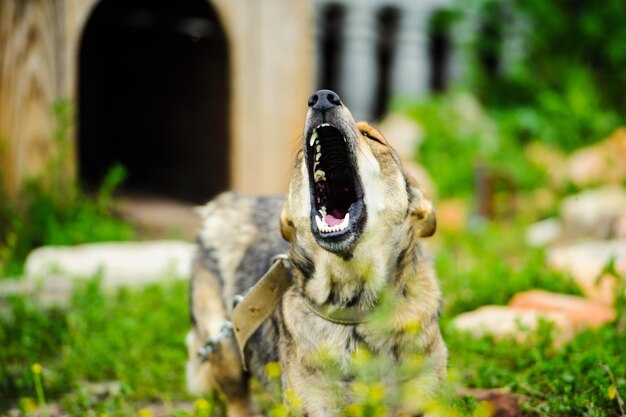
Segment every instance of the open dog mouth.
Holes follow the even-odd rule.
[[[311,191],[311,225],[313,233],[318,240],[328,240],[336,242],[348,239],[352,232],[359,231],[364,220],[364,210],[362,186],[356,168],[355,158],[345,137],[337,128],[326,122],[314,128],[308,142],[308,168]]]

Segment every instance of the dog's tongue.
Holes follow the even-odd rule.
[[[339,219],[335,217],[331,214],[327,214],[325,217],[325,221],[327,225],[332,227],[341,223],[343,219]]]

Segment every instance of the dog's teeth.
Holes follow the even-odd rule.
[[[324,171],[320,170],[316,170],[314,173],[314,180],[315,182],[324,181],[326,180],[325,173]]]
[[[348,226],[349,220],[349,213],[346,213],[345,217],[340,224],[341,230],[343,230]]]
[[[318,134],[316,130],[315,130],[311,136],[310,141],[310,143],[309,143],[311,147],[313,146],[318,136]]]
[[[321,153],[317,153],[315,157],[315,160],[318,161],[319,161],[319,160],[321,157]]]
[[[314,162],[314,168],[313,166],[314,172],[319,164],[319,162]]]
[[[326,229],[326,227],[323,221],[320,217],[316,215],[315,218],[318,229],[322,232]]]
[[[316,142],[316,150],[319,154],[321,151],[321,145],[319,145],[319,142]]]
[[[346,215],[339,224],[333,226],[329,226],[324,219],[325,219],[326,215],[326,207],[322,206],[319,210],[320,215],[316,215],[315,219],[318,229],[320,233],[332,233],[342,231],[348,227],[350,217],[348,212]]]

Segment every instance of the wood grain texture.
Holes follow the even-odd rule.
[[[8,1],[0,2],[0,89],[0,140],[2,144],[2,172],[5,184],[10,193],[14,193],[22,181],[27,177],[39,174],[53,148],[51,134],[53,122],[50,105],[60,98],[62,87],[61,64],[56,50],[63,37],[59,32],[59,14],[62,7],[61,3],[42,0],[30,0],[28,1]]]
[[[47,174],[48,162],[55,152],[59,151],[52,138],[55,125],[52,109],[53,104],[60,100],[74,100],[76,60],[80,35],[89,11],[95,1],[57,0],[5,0],[0,3],[0,172],[3,184],[10,195],[15,195],[26,179]],[[63,168],[64,175],[73,175],[75,162],[71,156]]]

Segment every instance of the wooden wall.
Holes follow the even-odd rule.
[[[307,107],[307,100],[313,91],[314,63],[314,31],[315,25],[312,2],[308,0],[213,0],[217,10],[221,15],[232,46],[233,92],[232,128],[233,137],[231,161],[232,168],[231,177],[234,189],[251,194],[286,192],[292,164],[303,128]]]
[[[212,0],[222,19],[231,47],[232,86],[231,139],[231,188],[248,193],[272,193],[285,191],[290,167],[303,125],[307,97],[312,92],[314,59],[313,42],[314,19],[311,0]],[[0,0],[0,171],[5,188],[13,195],[19,190],[25,179],[42,174],[51,156],[58,152],[52,140],[54,123],[51,105],[61,99],[75,102],[78,54],[82,32],[97,0]],[[69,166],[65,167],[65,175],[74,175],[76,162],[73,158]]]
[[[52,139],[53,126],[52,105],[57,101],[73,97],[75,70],[75,52],[78,45],[81,21],[68,21],[68,17],[87,14],[91,2],[87,0],[10,0],[0,2],[0,171],[4,185],[9,194],[16,194],[25,179],[44,174],[49,158],[58,151]],[[64,175],[73,175],[75,167],[71,164],[64,168]]]

